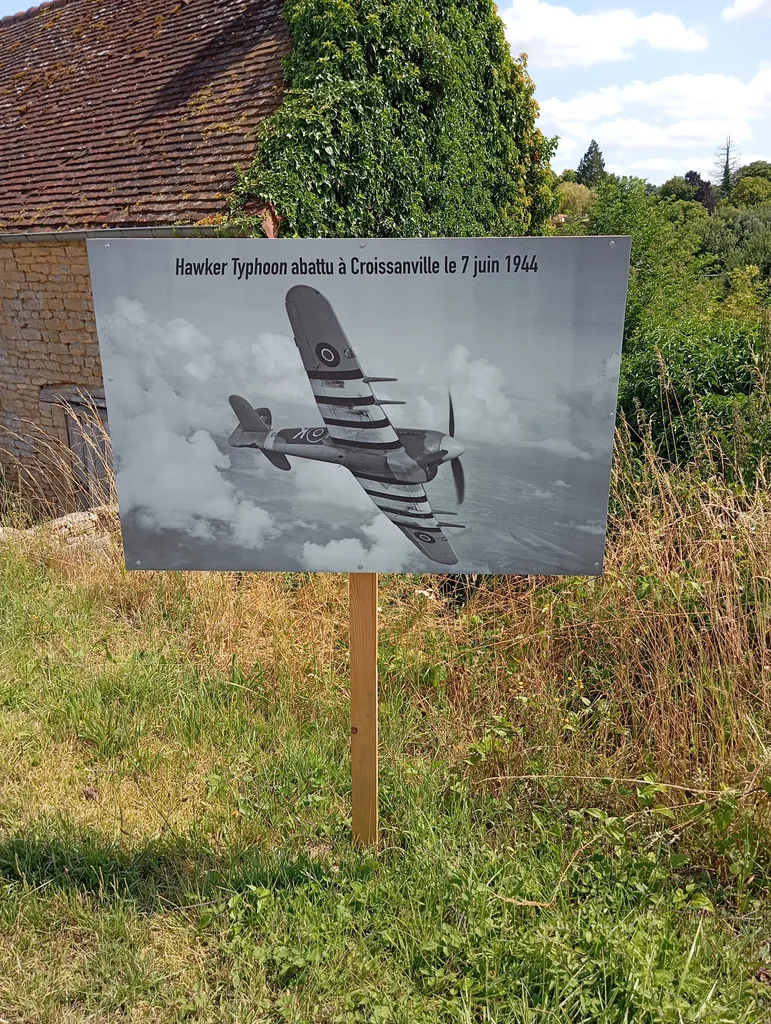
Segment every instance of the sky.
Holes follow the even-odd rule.
[[[499,3],[513,53],[526,52],[541,112],[540,126],[547,135],[561,137],[553,169],[575,168],[593,137],[599,144],[610,172],[643,176],[655,184],[693,169],[706,177],[713,173],[715,149],[729,134],[737,145],[742,163],[771,158],[771,0],[632,0],[630,4],[576,0],[564,4],[530,0]]]
[[[592,138],[597,139],[610,172],[643,176],[656,184],[692,169],[707,177],[713,172],[715,149],[729,134],[737,145],[742,162],[771,158],[771,0],[633,0],[628,4],[582,0],[554,3],[543,0],[501,0],[499,8],[513,53],[527,52],[541,112],[540,126],[547,135],[561,137],[553,168],[576,167]],[[18,0],[0,0],[0,17],[26,6]]]

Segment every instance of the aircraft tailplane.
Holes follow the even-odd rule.
[[[291,470],[291,465],[286,455],[269,451],[265,449],[261,449],[263,453],[275,468],[286,471]]]

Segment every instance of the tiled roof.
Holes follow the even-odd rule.
[[[234,183],[233,165],[249,163],[254,151],[253,127],[279,105],[283,86],[282,57],[291,47],[280,0],[58,0],[0,21],[0,231],[46,230],[195,223],[223,212],[226,195]]]

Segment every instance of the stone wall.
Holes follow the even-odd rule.
[[[41,390],[71,385],[87,389],[103,387],[85,240],[65,243],[0,243],[0,460],[6,468],[35,463],[39,458],[41,436],[53,439],[65,450],[68,442],[66,418],[63,407],[50,399],[41,401]]]

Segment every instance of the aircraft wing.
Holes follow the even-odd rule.
[[[338,445],[386,455],[406,450],[373,391],[328,300],[312,286],[299,285],[291,288],[286,295],[286,306],[296,342],[320,412],[329,430],[329,439]],[[376,505],[426,557],[441,564],[452,565],[458,561],[449,541],[435,517],[422,484],[388,482],[382,477],[372,477],[350,470]]]
[[[448,539],[436,519],[423,486],[419,483],[386,483],[381,480],[374,481],[364,476],[352,473],[380,511],[384,513],[425,556],[444,565],[456,564],[458,559]]]
[[[329,440],[349,448],[385,453],[403,450],[403,445],[373,391],[328,300],[312,286],[300,285],[291,288],[286,295],[286,307],[299,351],[321,415],[329,430]]]

